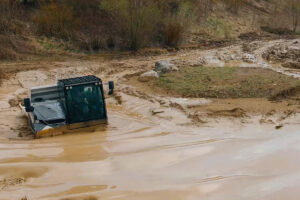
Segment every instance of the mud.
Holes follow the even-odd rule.
[[[234,45],[216,50],[191,50],[149,57],[139,57],[105,61],[92,58],[84,61],[60,61],[55,68],[44,67],[43,63],[30,63],[29,70],[11,73],[9,79],[3,82],[0,92],[0,199],[6,200],[26,198],[30,200],[41,199],[68,199],[72,200],[83,199],[118,199],[122,200],[147,199],[172,199],[176,200],[187,199],[250,199],[298,199],[300,180],[299,158],[300,152],[300,139],[299,134],[300,116],[298,100],[271,102],[266,99],[229,99],[225,100],[205,99],[188,99],[166,96],[133,84],[128,79],[154,66],[155,60],[170,59],[181,67],[189,63],[193,65],[204,57],[209,65],[224,63],[224,65],[239,61],[244,68],[250,66],[240,60],[242,45]],[[21,100],[29,87],[53,83],[60,78],[89,74],[95,74],[107,81],[112,80],[116,81],[116,95],[107,98],[109,121],[109,126],[99,127],[93,132],[77,132],[64,135],[33,140],[26,125],[26,121],[17,105]],[[259,42],[257,49],[253,51],[257,59],[256,67],[267,67],[261,63],[261,53],[270,46],[285,41],[273,41],[269,43]],[[279,66],[268,65],[271,70],[283,70],[282,73],[289,73],[293,76],[300,76],[298,71],[287,71]],[[223,60],[216,55],[230,55]],[[228,60],[231,55],[231,51],[237,60]],[[214,61],[210,62],[212,56]]]

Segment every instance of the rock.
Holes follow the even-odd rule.
[[[198,60],[198,64],[200,65],[204,65],[208,63],[207,62],[205,58],[204,57],[200,57]]]
[[[199,57],[199,58],[187,61],[188,62],[183,62],[179,64],[182,65],[186,65],[194,67],[196,67],[207,64],[207,62],[205,58],[203,57]]]
[[[225,65],[225,63],[217,58],[216,56],[206,56],[205,59],[207,61],[207,65],[215,67],[224,67]]]
[[[172,67],[171,65],[171,71],[179,71],[179,68],[177,66],[173,65]]]
[[[258,49],[259,47],[259,43],[257,42],[253,42],[251,43],[246,43],[242,45],[242,48],[243,52],[247,53],[251,53]]]
[[[164,113],[164,110],[160,109],[153,109],[152,111],[151,109],[152,115],[161,114],[159,113]]]
[[[242,56],[244,57],[242,58],[244,62],[251,63],[255,63],[257,61],[255,55],[246,53]]]
[[[156,71],[158,73],[166,73],[172,71],[177,71],[179,70],[175,65],[170,63],[169,61],[165,60],[163,61],[159,61],[155,63],[155,67],[154,71]]]
[[[147,82],[153,79],[159,78],[159,74],[155,71],[151,70],[151,71],[146,72],[140,75],[141,76],[137,79],[142,82]]]
[[[282,128],[284,126],[280,124],[280,125],[275,126],[275,129],[278,130]]]
[[[294,42],[285,44],[280,44],[272,46],[263,53],[263,58],[268,60],[269,61],[283,62],[291,60],[294,60],[300,57],[300,43],[295,41]]]

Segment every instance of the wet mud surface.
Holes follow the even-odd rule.
[[[0,162],[1,189],[0,194],[3,199],[18,199],[25,195],[30,199],[52,199],[77,198],[82,199],[92,196],[99,199],[182,199],[219,199],[225,197],[232,199],[259,199],[263,198],[278,199],[285,197],[292,199],[300,194],[296,186],[300,184],[300,172],[298,158],[300,152],[299,123],[293,123],[278,130],[272,125],[262,125],[255,120],[251,123],[243,125],[236,121],[221,120],[217,123],[197,127],[185,124],[180,125],[173,119],[176,115],[169,116],[171,119],[152,119],[140,117],[131,111],[123,108],[109,108],[110,124],[106,127],[91,133],[77,133],[36,140],[28,140],[12,141],[2,140],[0,145],[1,149]],[[181,123],[189,123],[189,119],[182,119]]]
[[[25,196],[29,199],[115,199],[125,200],[144,199],[161,199],[188,200],[205,199],[209,200],[228,199],[246,200],[267,199],[298,199],[300,182],[299,155],[300,157],[300,115],[296,106],[289,110],[288,105],[281,105],[280,113],[273,104],[260,100],[262,105],[269,105],[268,109],[259,108],[255,113],[249,111],[256,106],[246,99],[246,106],[239,100],[220,100],[218,110],[214,105],[214,100],[204,99],[187,99],[171,97],[166,98],[124,83],[127,77],[131,76],[152,66],[155,59],[150,61],[144,58],[140,60],[130,60],[100,64],[96,61],[83,63],[71,63],[74,67],[65,67],[66,63],[59,63],[60,67],[55,69],[23,71],[12,75],[10,79],[4,82],[0,91],[0,200],[20,199]],[[35,85],[54,83],[57,78],[87,74],[94,74],[106,80],[115,80],[117,90],[115,96],[107,98],[109,121],[109,125],[97,128],[95,132],[79,132],[34,140],[26,125],[26,121],[17,105],[26,94],[27,89]],[[234,105],[227,106],[229,102]],[[116,67],[106,68],[111,65]]]

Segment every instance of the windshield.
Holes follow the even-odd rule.
[[[73,123],[89,121],[94,120],[105,119],[106,117],[105,106],[103,98],[102,89],[100,85],[88,84],[90,85],[82,85],[74,86],[70,89],[66,90],[66,102],[68,110],[68,119],[69,123]]]

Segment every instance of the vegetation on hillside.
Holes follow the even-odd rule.
[[[17,57],[17,53],[30,54],[35,52],[35,48],[31,45],[26,36],[30,34],[30,30],[24,22],[26,19],[26,15],[25,11],[19,1],[15,0],[16,1],[8,0],[1,0],[0,3],[0,60],[5,59],[13,59]]]
[[[279,29],[285,29],[296,33],[298,31],[298,27],[300,22],[300,1],[298,0],[270,0],[272,3],[271,13],[268,17],[268,25],[271,27]]]
[[[96,51],[100,49],[117,49],[136,50],[140,48],[153,46],[170,47],[175,47],[188,43],[191,34],[214,39],[234,38],[236,32],[240,33],[240,20],[245,18],[244,22],[248,24],[249,12],[249,5],[256,25],[267,27],[267,31],[280,28],[294,32],[298,32],[300,13],[300,0],[266,0],[262,1],[236,0],[87,0],[0,0],[0,59],[10,59],[17,58],[19,54],[31,54],[37,52],[31,40],[38,42],[44,40],[35,40],[39,37],[55,38],[68,43],[72,43],[75,47],[84,51]]]

